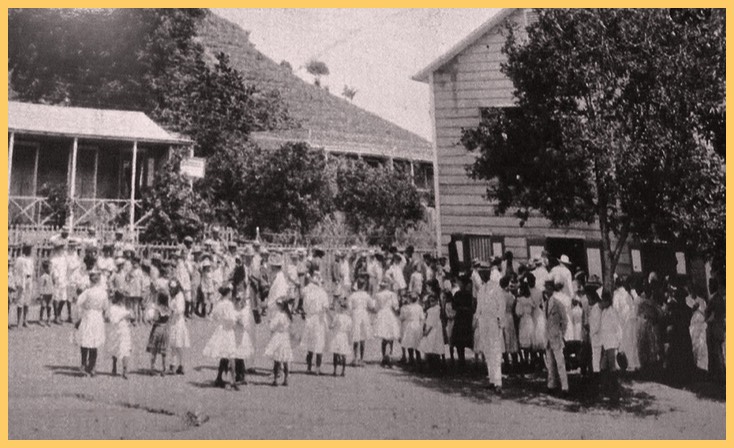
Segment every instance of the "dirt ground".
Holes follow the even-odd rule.
[[[79,349],[70,343],[72,325],[40,327],[33,322],[29,328],[9,330],[9,439],[725,439],[725,404],[722,391],[712,392],[706,386],[692,391],[676,389],[656,383],[625,380],[622,404],[616,409],[602,401],[585,398],[578,375],[571,375],[572,394],[567,400],[546,395],[543,378],[507,377],[502,398],[485,389],[481,374],[434,376],[410,372],[400,368],[384,369],[379,366],[379,345],[377,341],[368,342],[366,358],[373,361],[363,368],[347,368],[346,378],[306,375],[305,354],[298,348],[289,387],[270,387],[272,364],[260,355],[256,360],[257,373],[248,376],[249,385],[236,392],[212,387],[217,363],[200,355],[215,323],[195,318],[188,323],[193,347],[188,351],[185,376],[149,377],[149,359],[144,349],[150,327],[133,327],[134,349],[129,380],[110,376],[111,358],[102,349],[98,363],[99,376],[84,378],[79,372]],[[268,338],[266,326],[259,325],[257,343],[261,355]],[[325,371],[331,372],[330,356]]]

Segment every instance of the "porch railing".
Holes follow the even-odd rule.
[[[85,227],[114,226],[125,227],[129,226],[130,206],[135,207],[134,226],[139,228],[149,216],[142,211],[142,201],[138,200],[87,198],[75,198],[71,200],[69,218],[73,217],[72,225]],[[10,196],[8,214],[10,225],[28,225],[43,226],[49,224],[53,216],[53,211],[46,198],[38,196]]]

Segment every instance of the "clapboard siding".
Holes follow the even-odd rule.
[[[466,167],[476,159],[478,153],[467,151],[460,143],[463,129],[476,127],[480,121],[480,108],[495,107],[510,107],[514,105],[513,84],[500,70],[505,58],[501,51],[505,42],[504,25],[499,25],[485,34],[433,73],[432,89],[435,124],[435,140],[438,166],[437,175],[440,206],[441,243],[445,251],[453,233],[502,236],[506,250],[512,250],[520,261],[528,257],[527,238],[544,238],[550,235],[580,237],[598,241],[597,227],[580,224],[572,225],[566,228],[553,228],[549,221],[536,215],[530,217],[523,227],[510,209],[504,216],[496,216],[492,203],[486,199],[487,181],[474,181],[467,176]],[[505,20],[518,24],[525,24],[524,10],[518,10]]]

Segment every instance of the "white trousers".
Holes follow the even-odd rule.
[[[561,384],[561,389],[568,392],[569,388],[567,374],[565,364],[565,360],[563,351],[563,347],[553,348],[549,346],[546,349],[546,356],[545,360],[548,373],[548,388],[553,389],[558,387],[559,379]]]

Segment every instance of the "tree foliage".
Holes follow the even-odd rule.
[[[241,74],[233,68],[225,54],[217,54],[213,63],[206,61],[203,47],[196,38],[196,25],[209,12],[199,9],[178,9],[42,10],[9,10],[9,68],[11,72],[11,83],[20,100],[79,106],[143,111],[168,128],[191,136],[196,143],[197,154],[210,155],[230,133],[244,139],[251,131],[272,129],[290,124],[285,107],[277,91],[263,91],[245,81]]]
[[[687,243],[691,248],[710,257],[723,251],[724,183],[725,51],[723,10],[608,9],[538,10],[538,21],[528,27],[526,37],[510,27],[504,51],[508,58],[501,70],[514,82],[517,107],[488,111],[477,128],[464,131],[462,142],[469,150],[479,149],[479,156],[469,170],[472,178],[492,181],[486,195],[497,204],[496,211],[503,214],[512,207],[524,221],[534,209],[559,226],[574,222],[599,223],[606,282],[610,282],[624,246],[629,236]]]
[[[369,244],[381,243],[393,241],[397,231],[417,222],[424,216],[418,191],[406,174],[384,167],[372,167],[362,161],[343,161],[337,166],[336,175],[337,194],[335,202],[338,209],[345,213],[348,223],[355,232],[367,235]]]
[[[142,242],[177,242],[187,235],[198,237],[203,234],[207,222],[211,219],[212,215],[208,204],[195,189],[192,189],[188,178],[180,173],[180,163],[183,157],[183,152],[174,152],[172,156],[156,174],[153,186],[142,194],[142,212],[148,215],[145,228],[141,236]]]
[[[314,76],[314,84],[318,86],[321,85],[320,81],[322,76],[329,76],[329,71],[328,66],[322,61],[313,59],[306,63],[305,69],[308,73]]]

